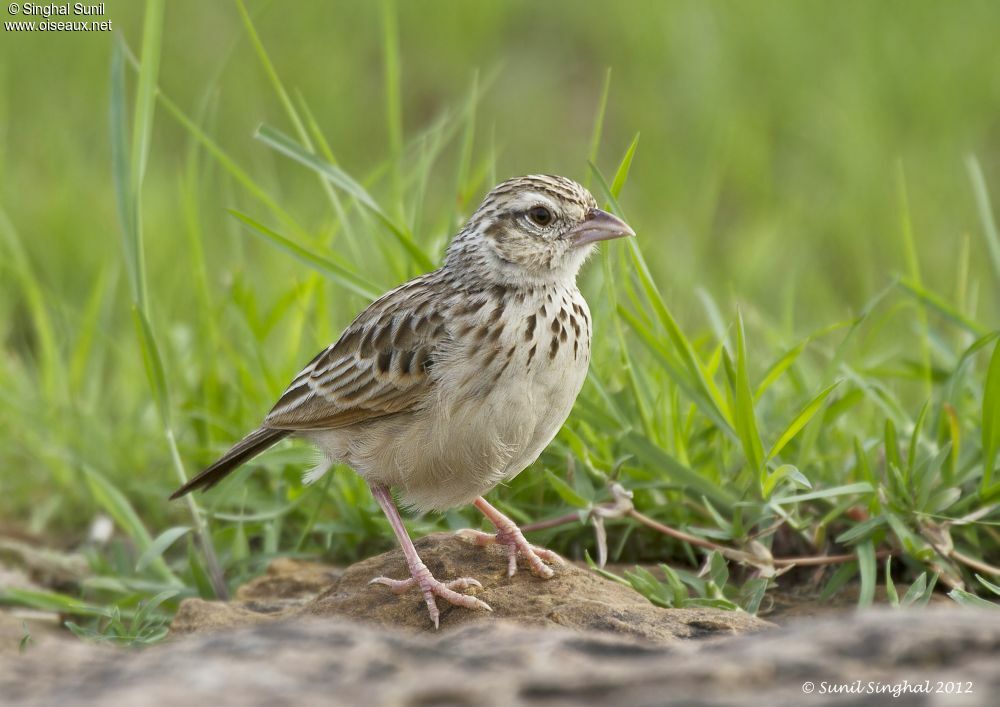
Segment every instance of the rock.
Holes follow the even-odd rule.
[[[895,705],[991,705],[1000,689],[1000,613],[954,607],[943,609],[879,610],[798,622],[774,631],[660,645],[603,632],[534,627],[499,621],[468,623],[437,634],[393,631],[346,619],[314,617],[264,623],[227,632],[182,637],[143,651],[113,651],[77,644],[0,662],[1,699],[21,705],[242,705],[255,704],[335,705],[543,705],[553,707],[576,705],[812,705],[889,703]],[[958,687],[972,693],[957,695],[945,693]],[[869,688],[887,690],[879,695],[864,694]],[[858,691],[853,694],[830,693],[843,688]]]
[[[468,576],[479,580],[484,587],[475,594],[494,609],[491,613],[455,607],[439,599],[442,631],[482,622],[511,621],[525,625],[601,631],[665,643],[678,639],[741,633],[765,628],[771,625],[744,613],[709,608],[667,609],[656,607],[630,588],[603,578],[590,570],[571,565],[558,568],[553,579],[541,580],[522,567],[512,579],[506,576],[506,556],[497,548],[481,548],[467,543],[450,534],[435,534],[417,540],[416,547],[426,565],[440,580]],[[409,576],[401,550],[395,550],[355,564],[339,574],[329,568],[284,560],[272,564],[266,575],[238,591],[238,602],[228,603],[186,600],[172,623],[172,633],[181,634],[302,615],[355,618],[389,628],[433,631],[422,596],[415,591],[398,596],[383,586],[368,584],[373,577],[382,575],[399,579]]]
[[[64,553],[47,547],[38,539],[27,540],[0,534],[0,561],[9,566],[23,568],[35,583],[48,587],[75,586],[91,573],[86,558],[80,553]]]
[[[276,608],[272,605],[253,602],[232,602],[208,601],[198,598],[190,598],[183,601],[171,624],[170,635],[180,635],[196,632],[211,632],[255,624],[289,615],[287,608]],[[254,610],[255,607],[264,611]]]
[[[336,581],[343,574],[342,570],[311,562],[279,557],[270,564],[265,574],[240,587],[235,595],[238,601],[280,600],[296,602],[312,599]]]
[[[61,618],[58,613],[41,611],[14,606],[0,606],[0,659],[18,655],[23,651],[36,650],[40,647],[47,650],[54,641],[75,641],[61,626]],[[36,592],[43,589],[34,583],[24,571],[16,567],[10,567],[0,561],[0,590]]]

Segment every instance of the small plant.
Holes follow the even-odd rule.
[[[995,601],[990,601],[969,592],[957,588],[951,590],[947,595],[960,605],[974,607],[987,608],[995,610],[1000,609],[1000,605]],[[980,584],[993,594],[1000,597],[1000,586],[988,581],[983,577],[977,574],[976,578]]]
[[[82,626],[72,621],[66,621],[65,625],[78,637],[87,640],[112,644],[127,647],[141,647],[155,643],[163,639],[169,633],[170,615],[159,610],[161,605],[177,595],[177,591],[167,591],[158,594],[149,600],[140,604],[139,608],[125,618],[117,605],[111,607],[92,619],[88,625]]]
[[[655,605],[667,608],[711,607],[729,610],[742,610],[752,615],[757,615],[770,580],[764,577],[749,578],[740,588],[731,585],[727,563],[719,552],[713,551],[709,555],[701,572],[697,574],[675,569],[661,562],[658,566],[665,578],[661,580],[648,570],[638,566],[633,570],[624,572],[624,578],[600,567],[587,556],[590,567],[608,579],[633,588]]]
[[[27,652],[29,646],[32,641],[32,637],[28,628],[26,622],[22,621],[22,636],[19,642],[18,648],[19,654],[23,654]]]

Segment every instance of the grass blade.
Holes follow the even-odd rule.
[[[742,314],[737,314],[737,325],[736,379],[735,384],[735,427],[740,440],[745,458],[751,469],[760,478],[760,488],[763,490],[765,480],[764,475],[764,455],[753,405],[753,394],[750,384],[747,363],[746,345]]]
[[[595,114],[594,124],[588,154],[588,162],[592,164],[598,164],[598,155],[603,133],[603,126],[610,89],[612,70],[610,66],[606,69],[600,96]],[[592,172],[588,171],[583,185],[589,187]]]
[[[427,271],[432,270],[436,267],[434,262],[413,239],[405,227],[400,225],[390,217],[363,187],[343,170],[326,162],[317,156],[305,150],[290,138],[279,131],[264,125],[258,129],[256,137],[273,149],[320,173],[333,184],[353,197],[372,212],[406,250],[422,270]]]
[[[626,151],[613,178],[609,191],[612,197],[617,200],[627,180],[636,151],[640,135],[637,132]]]
[[[0,255],[0,271],[9,270],[25,300],[37,341],[37,364],[46,400],[61,400],[66,389],[65,370],[51,313],[46,295],[42,288],[38,275],[32,265],[22,243],[21,237],[5,211],[0,206]]]
[[[110,136],[112,160],[112,171],[120,223],[123,236],[123,246],[126,268],[133,300],[141,303],[144,297],[142,290],[141,259],[138,252],[138,228],[135,221],[134,202],[130,192],[132,180],[129,167],[126,122],[124,60],[124,50],[119,36],[112,44],[110,103]]]
[[[277,94],[281,104],[292,123],[299,138],[304,144],[308,144],[308,134],[281,80],[262,43],[250,16],[242,0],[236,0],[237,8],[254,50],[272,86]]]
[[[546,468],[545,472],[547,480],[553,489],[565,503],[578,508],[586,508],[590,506],[590,502],[579,494],[562,479]]]
[[[963,607],[978,608],[993,610],[1000,610],[1000,604],[995,603],[963,590],[955,588],[948,592],[947,596]]]
[[[872,485],[866,482],[857,482],[806,493],[772,500],[772,504],[800,503],[804,501],[825,498],[830,498],[852,494],[863,494],[872,493],[873,489]]]
[[[126,497],[102,475],[91,469],[85,469],[84,474],[89,488],[98,505],[103,508],[144,554],[152,545],[153,541],[145,526]],[[182,585],[180,581],[159,556],[150,561],[150,567],[161,579],[170,584]]]
[[[102,617],[107,616],[108,610],[103,607],[85,602],[61,593],[41,590],[33,590],[17,588],[0,589],[0,604],[15,604],[32,608],[37,610],[72,615]]]
[[[774,459],[781,451],[809,422],[821,408],[826,399],[835,388],[839,386],[841,381],[837,381],[826,388],[815,397],[801,410],[774,444],[766,457],[767,462]]]
[[[677,482],[681,486],[690,488],[695,492],[695,496],[704,496],[710,499],[713,503],[721,506],[728,510],[735,504],[736,498],[723,486],[719,485],[704,477],[695,471],[679,463],[668,454],[654,445],[644,436],[631,431],[623,440],[624,445],[645,464]],[[865,485],[869,491],[869,486]]]
[[[969,155],[966,160],[966,164],[972,184],[986,242],[997,283],[1000,285],[1000,237],[993,215],[988,191],[983,173],[978,161],[974,155]]]
[[[348,289],[372,301],[379,296],[380,288],[359,275],[333,262],[313,253],[253,219],[247,215],[230,208],[228,212],[246,226],[250,231],[270,244],[287,253]]]
[[[392,173],[393,194],[400,216],[402,213],[403,179],[402,166],[403,144],[402,104],[400,86],[399,36],[396,4],[394,0],[383,0],[381,4],[384,90],[386,109],[386,123]]]
[[[978,337],[990,333],[987,329],[964,315],[952,306],[941,296],[905,278],[900,278],[897,284],[908,294],[953,322]]]
[[[982,414],[982,430],[983,474],[979,492],[984,498],[991,497],[999,490],[993,483],[993,476],[997,455],[1000,448],[1000,340],[994,347],[989,364],[983,393]]]
[[[765,373],[762,380],[754,392],[754,401],[759,400],[770,386],[780,378],[796,361],[808,342],[807,338],[788,351],[777,360]]]
[[[142,39],[142,47],[136,99],[136,105],[133,122],[130,179],[132,199],[138,199],[145,172],[148,157],[154,114],[154,104],[157,87],[164,13],[164,0],[147,0],[145,9]]]
[[[875,550],[872,539],[858,545],[856,549],[860,574],[861,586],[857,605],[860,610],[872,606],[877,578],[877,567]]]
[[[146,549],[137,561],[135,569],[136,572],[141,572],[145,569],[155,560],[161,557],[172,544],[192,530],[189,526],[176,526],[163,531]]]
[[[160,353],[151,328],[145,314],[137,304],[133,307],[133,314],[136,332],[149,385],[161,419],[169,425],[171,414],[171,409],[169,399],[169,391]]]

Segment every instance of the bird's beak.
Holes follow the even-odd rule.
[[[589,209],[587,216],[583,222],[568,231],[564,236],[571,240],[573,247],[579,247],[600,241],[629,236],[635,236],[635,233],[630,226],[616,216],[597,208]]]

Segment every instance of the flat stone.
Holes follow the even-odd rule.
[[[661,643],[690,638],[742,633],[766,628],[772,625],[742,612],[710,608],[668,609],[656,607],[629,587],[603,578],[590,570],[570,564],[555,568],[555,577],[543,581],[522,567],[512,578],[507,577],[507,557],[497,548],[482,548],[465,542],[450,534],[435,534],[419,539],[416,545],[421,558],[436,577],[443,580],[466,576],[478,579],[484,587],[474,593],[493,608],[492,612],[464,609],[438,599],[442,632],[466,625],[501,621],[541,627],[555,627],[584,631],[594,630]],[[387,628],[434,631],[423,598],[416,590],[398,596],[384,586],[368,584],[376,576],[407,578],[408,573],[402,552],[398,549],[355,564],[340,573],[324,566],[284,560],[273,563],[265,576],[240,589],[235,602],[225,603],[190,599],[183,602],[171,626],[174,634],[209,631],[293,616],[343,617],[361,620]]]
[[[287,558],[278,558],[271,562],[265,574],[240,587],[236,594],[236,599],[241,601],[280,600],[310,600],[326,589],[343,574],[342,570],[318,563]]]
[[[68,642],[77,640],[62,628],[62,620],[58,613],[34,610],[16,606],[0,606],[0,660],[26,652],[41,649],[47,650],[54,642],[63,641]],[[0,588],[7,590],[41,591],[43,589],[35,584],[23,570],[17,567],[12,567],[0,562]]]
[[[79,643],[0,661],[0,697],[17,705],[234,705],[517,705],[555,707],[602,705],[865,705],[993,705],[1000,690],[1000,613],[953,607],[942,609],[875,610],[802,621],[770,631],[698,641],[675,641],[665,645],[600,631],[532,627],[504,621],[468,623],[437,634],[388,630],[367,622],[317,616],[266,622],[235,630],[182,637],[142,651],[115,651]]]

